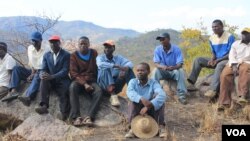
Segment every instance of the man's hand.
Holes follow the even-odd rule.
[[[52,75],[51,75],[46,72],[42,72],[40,75],[40,78],[43,80],[50,80],[54,79]]]
[[[145,115],[147,113],[148,109],[147,107],[143,107],[140,112],[141,115]]]
[[[151,102],[143,98],[140,99],[140,100],[145,107],[150,107],[151,106]]]
[[[92,92],[94,89],[92,86],[86,83],[85,82],[84,87],[87,93],[88,92]]]
[[[126,72],[121,70],[118,77],[120,79],[125,79],[125,76]]]
[[[232,65],[233,72],[234,76],[237,76],[238,74],[238,69],[237,65]]]
[[[209,60],[207,65],[211,67],[215,67],[217,65],[218,61],[216,60]]]
[[[27,81],[30,82],[31,82],[35,74],[32,73],[29,77],[28,75]]]

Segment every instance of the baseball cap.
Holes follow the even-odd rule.
[[[157,39],[155,40],[160,40],[162,38],[166,38],[170,39],[170,37],[169,33],[163,33],[155,38]]]
[[[42,41],[42,34],[39,32],[33,32],[31,35],[31,40],[40,41]]]

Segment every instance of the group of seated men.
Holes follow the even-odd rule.
[[[234,41],[234,36],[223,29],[223,24],[221,20],[213,20],[212,27],[214,33],[209,40],[212,52],[212,58],[207,58],[201,57],[194,60],[192,72],[187,79],[190,86],[186,87],[183,67],[184,59],[180,48],[176,45],[170,43],[170,37],[169,33],[163,33],[155,38],[162,44],[155,48],[153,60],[157,68],[149,79],[150,69],[149,64],[144,62],[140,63],[136,66],[136,77],[133,71],[133,62],[120,55],[113,55],[116,47],[114,41],[108,40],[103,43],[104,49],[104,54],[99,55],[95,49],[90,48],[90,42],[87,36],[79,37],[77,50],[70,54],[61,47],[61,40],[59,36],[54,35],[49,38],[50,49],[42,45],[43,40],[41,33],[35,32],[31,34],[31,39],[32,43],[28,48],[28,52],[29,68],[17,65],[15,59],[7,53],[7,44],[0,41],[0,96],[3,102],[7,102],[17,98],[25,105],[29,106],[39,90],[41,97],[39,104],[35,111],[40,114],[44,114],[48,113],[49,103],[49,95],[52,89],[58,93],[60,104],[60,111],[62,116],[62,120],[70,119],[75,126],[86,125],[92,125],[99,108],[103,95],[106,94],[110,96],[110,102],[112,106],[119,106],[120,104],[117,94],[121,92],[125,84],[128,85],[126,93],[130,102],[128,108],[128,121],[131,122],[134,117],[139,114],[143,115],[148,114],[152,116],[157,122],[160,128],[159,133],[160,138],[166,136],[164,117],[164,104],[167,97],[159,82],[160,80],[169,79],[177,80],[177,93],[178,99],[181,104],[187,104],[186,96],[187,90],[196,90],[194,85],[202,68],[205,67],[215,69],[210,90],[205,93],[205,96],[213,97],[219,94],[219,105],[218,109],[223,110],[231,105],[231,93],[234,87],[233,79],[239,74],[239,85],[238,102],[243,104],[248,102],[246,98],[248,93],[250,78],[250,44],[250,28],[246,28],[241,31],[242,39],[238,41]],[[83,119],[80,113],[80,106],[79,95],[82,94],[91,97],[91,103],[87,115]],[[17,89],[22,80],[31,82],[24,96],[21,96]],[[133,137],[133,132],[130,130],[125,137]]]

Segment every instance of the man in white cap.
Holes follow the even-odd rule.
[[[161,137],[165,137],[166,135],[165,126],[164,115],[164,111],[166,98],[166,94],[159,83],[155,80],[153,79],[149,79],[148,76],[150,72],[150,66],[146,63],[143,62],[138,65],[136,69],[137,73],[137,78],[131,79],[131,80],[128,85],[127,90],[127,95],[129,99],[132,102],[129,102],[128,111],[128,120],[131,124],[132,119],[136,116],[139,115],[145,115],[147,114],[153,117],[159,125],[160,126],[159,135]],[[128,133],[124,136],[128,138],[135,136],[131,128]]]
[[[113,54],[115,50],[115,46],[114,41],[110,40],[108,40],[103,43],[104,47],[104,54],[100,55],[98,55],[96,60],[98,68],[98,76],[97,81],[101,88],[107,93],[111,95],[110,100],[112,106],[119,106],[120,104],[117,94],[122,91],[123,86],[127,83],[133,78],[135,78],[135,76],[132,70],[133,66],[132,62],[120,55],[113,55]]]
[[[249,93],[250,75],[250,28],[244,28],[241,33],[242,35],[242,40],[235,41],[232,45],[232,47],[229,53],[229,59],[228,63],[223,70],[220,79],[220,92],[219,99],[218,103],[219,103],[218,107],[218,111],[222,111],[226,109],[224,108],[229,108],[232,100],[231,95],[232,91],[235,89],[234,87],[234,79],[237,75],[239,76],[238,81],[238,86],[235,86],[236,87],[238,87],[238,97],[237,102],[242,105],[243,105],[249,102],[246,98]]]

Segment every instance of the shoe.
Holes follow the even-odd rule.
[[[230,105],[226,104],[228,105],[218,105],[217,111],[220,112],[224,111],[225,109],[230,108]]]
[[[40,106],[36,108],[35,107],[35,111],[39,114],[47,114],[48,113],[48,109],[46,105],[42,105],[44,106]]]
[[[9,94],[2,99],[2,102],[7,102],[13,100],[17,98],[19,94],[15,92],[12,93],[11,91]]]
[[[18,96],[19,101],[20,101],[24,104],[22,105],[29,106],[30,106],[31,101],[30,97],[28,97],[20,96],[19,98]]]
[[[179,102],[184,105],[188,104],[187,103],[187,102],[186,98],[179,98]]]
[[[135,136],[131,128],[127,133],[126,132],[125,138],[134,138]]]
[[[243,105],[247,104],[248,102],[248,100],[244,97],[246,96],[240,96],[237,101],[238,104]]]
[[[204,95],[207,97],[210,97],[211,98],[215,96],[216,95],[216,91],[212,90],[208,90]]]
[[[168,136],[167,131],[166,132],[165,126],[161,125],[160,124],[159,133],[159,137],[162,138],[166,138]]]
[[[187,90],[190,91],[197,91],[198,90],[195,86],[195,85],[189,83],[187,87]]]
[[[110,99],[111,105],[116,107],[119,106],[120,106],[120,101],[119,103],[118,95],[111,95]]]

